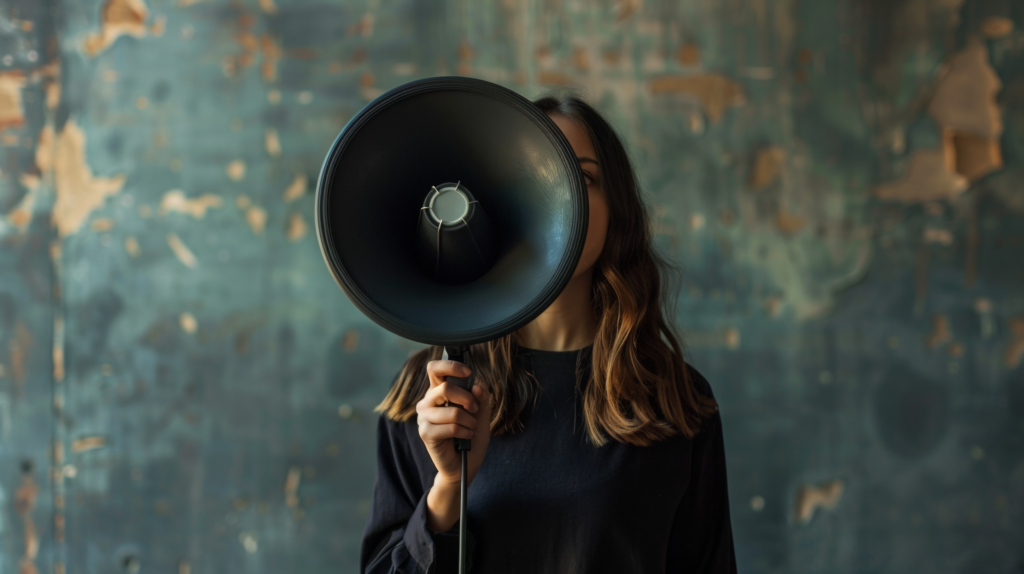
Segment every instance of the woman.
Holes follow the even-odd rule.
[[[667,310],[675,292],[662,299],[661,274],[672,269],[654,252],[648,217],[626,151],[610,125],[590,106],[574,96],[561,100],[549,97],[535,102],[560,127],[576,153],[588,187],[590,220],[584,251],[571,281],[552,305],[520,331],[470,349],[477,382],[470,392],[443,382],[445,376],[469,376],[467,365],[439,360],[442,348],[429,346],[409,359],[378,410],[383,412],[378,429],[378,466],[373,505],[362,545],[361,568],[366,573],[454,572],[457,566],[460,460],[451,438],[470,438],[468,523],[471,571],[492,574],[615,572],[735,572],[720,416],[708,382],[685,362]]]

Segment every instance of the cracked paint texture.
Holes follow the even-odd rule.
[[[363,318],[330,279],[312,232],[314,182],[327,149],[345,123],[372,98],[411,79],[458,73],[497,82],[532,98],[549,93],[580,92],[608,116],[627,142],[651,206],[658,245],[686,270],[677,308],[692,362],[713,384],[724,422],[736,555],[742,572],[1016,571],[1024,556],[1024,190],[1024,3],[993,0],[672,0],[573,2],[514,0],[471,2],[241,0],[5,0],[0,3],[0,505],[0,572],[354,572],[373,489],[375,406],[415,344],[395,337]]]

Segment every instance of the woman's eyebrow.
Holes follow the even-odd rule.
[[[597,161],[589,157],[579,157],[577,158],[580,164],[581,163],[592,163],[595,165],[599,165]]]

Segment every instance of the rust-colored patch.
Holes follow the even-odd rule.
[[[473,50],[470,44],[465,39],[458,45],[457,53],[458,67],[457,65],[458,74],[463,75],[469,75],[471,72],[471,62],[473,54]]]
[[[1012,339],[1005,350],[1004,359],[1005,365],[1010,368],[1016,368],[1024,357],[1024,317],[1010,319],[1009,324]]]
[[[19,70],[0,72],[0,131],[13,127],[18,127],[24,124],[25,119],[22,103],[22,89],[26,83],[25,75]]]
[[[79,453],[104,447],[106,443],[105,441],[105,437],[101,436],[91,436],[77,439],[72,442],[72,452]]]
[[[120,175],[109,178],[94,176],[85,159],[85,135],[74,121],[68,119],[56,143],[53,160],[56,192],[57,197],[53,207],[51,219],[62,237],[77,232],[92,211],[103,204],[105,197],[119,193],[125,181],[125,175]]]
[[[813,60],[814,54],[810,49],[805,47],[800,49],[797,54],[797,61],[800,65],[804,66],[808,64]]]
[[[27,369],[27,363],[30,349],[33,343],[33,338],[24,323],[18,322],[15,328],[15,334],[9,343],[11,373],[14,383],[14,390],[16,394],[20,394],[24,386]]]
[[[781,148],[774,146],[760,148],[756,153],[748,180],[748,184],[751,189],[757,190],[767,186],[774,182],[779,176],[785,161],[785,152]]]
[[[233,160],[226,166],[225,171],[229,178],[234,181],[239,181],[245,177],[246,165],[244,161],[240,160]]]
[[[261,8],[265,13],[270,14],[276,14],[278,10],[274,0],[259,0],[259,4]]]
[[[926,243],[934,243],[948,246],[953,243],[953,235],[949,229],[928,227],[924,229],[923,238]]]
[[[682,65],[687,67],[696,65],[699,61],[700,57],[700,52],[699,48],[696,44],[689,42],[679,47],[676,51],[676,60]]]
[[[784,210],[780,210],[776,215],[776,219],[775,220],[777,228],[784,234],[793,234],[802,229],[806,223],[806,219],[802,217],[790,213]]]
[[[298,241],[306,235],[308,231],[308,227],[301,214],[297,212],[290,214],[288,226],[286,231],[286,235],[289,240],[293,242]]]
[[[175,189],[165,193],[160,202],[159,211],[160,215],[163,216],[170,212],[178,212],[190,215],[197,219],[203,218],[208,208],[217,208],[223,206],[223,200],[218,196],[207,194],[191,199],[187,198],[182,190]]]
[[[359,35],[365,38],[372,36],[374,29],[374,18],[373,14],[366,13],[356,23],[347,27],[346,31],[348,35]]]
[[[622,55],[620,51],[614,50],[607,50],[602,53],[602,60],[608,65],[612,66],[617,65],[620,61]]]
[[[56,109],[59,104],[61,95],[61,86],[59,81],[54,80],[50,80],[45,83],[45,103],[47,108],[51,110]]]
[[[796,498],[795,511],[796,519],[801,523],[806,524],[810,522],[817,508],[832,509],[837,505],[844,488],[842,481],[834,480],[820,485],[804,485],[800,487]]]
[[[86,37],[84,44],[85,52],[90,56],[94,56],[111,45],[122,35],[128,35],[138,38],[145,36],[147,32],[145,22],[148,12],[145,3],[141,0],[107,0],[101,11],[101,28],[99,33],[91,34]]]
[[[365,87],[372,87],[375,82],[375,78],[372,72],[366,71],[361,74],[359,78],[359,82],[360,86]]]
[[[573,49],[573,65],[575,69],[582,72],[587,72],[590,68],[590,62],[587,50],[583,46],[579,46]]]
[[[149,30],[151,35],[158,37],[162,36],[165,31],[166,27],[166,16],[158,16],[152,25]]]
[[[621,22],[629,18],[643,6],[643,0],[616,0],[615,7],[616,17],[616,21]]]
[[[301,469],[298,467],[291,467],[288,472],[283,490],[284,490],[286,505],[291,508],[295,508],[299,506],[298,490],[301,479]]]
[[[740,347],[741,339],[740,333],[737,328],[729,327],[724,332],[724,342],[726,347],[732,350],[736,350]]]
[[[965,347],[962,343],[954,342],[949,345],[947,350],[950,356],[955,358],[962,357],[966,351]]]
[[[263,34],[260,39],[260,46],[262,54],[261,75],[264,81],[269,83],[277,80],[277,62],[282,58],[282,50],[276,40],[267,34]]]
[[[347,352],[354,352],[358,347],[360,336],[360,332],[354,329],[349,329],[344,333],[341,344],[342,348]]]
[[[267,211],[258,206],[252,206],[245,212],[245,219],[255,235],[260,235],[264,232],[267,219]]]
[[[676,75],[664,76],[650,80],[649,87],[652,94],[676,94],[694,97],[700,102],[710,121],[715,124],[720,120],[727,108],[743,105],[746,101],[741,86],[724,76],[715,74],[702,74],[698,75],[680,76]]]
[[[54,319],[54,331],[52,351],[52,355],[54,379],[58,384],[64,380],[65,372],[63,342],[64,335],[63,318],[58,314]]]
[[[108,218],[100,218],[93,221],[90,225],[91,229],[95,232],[105,232],[109,231],[114,228],[114,223],[112,219]]]
[[[126,250],[130,256],[135,257],[140,253],[140,248],[137,240],[133,237],[130,236],[125,239],[124,244]]]
[[[956,159],[956,171],[969,180],[974,181],[994,171],[1001,169],[1004,165],[1000,145],[1000,138],[996,136],[977,135],[965,132],[955,132],[953,136],[953,143]]]
[[[198,264],[196,257],[192,252],[181,240],[176,234],[171,233],[166,236],[166,241],[179,261],[190,268],[194,268]]]
[[[948,318],[943,315],[937,315],[933,317],[932,326],[932,331],[926,336],[925,341],[926,345],[930,348],[935,348],[952,340],[952,333],[949,326]]]
[[[21,200],[6,216],[8,222],[13,226],[24,232],[31,221],[33,212],[32,208],[35,202],[36,194],[38,187],[38,177],[27,173],[21,175],[21,181],[29,190]]]
[[[770,317],[778,317],[780,313],[782,305],[782,298],[777,296],[771,296],[766,299],[765,306],[767,312]]]
[[[184,312],[179,315],[179,324],[183,331],[189,334],[196,334],[198,327],[197,319],[189,312]]]
[[[264,142],[267,153],[272,157],[280,157],[282,153],[282,149],[277,131],[273,128],[266,128],[265,133]]]
[[[23,529],[24,550],[19,563],[19,574],[38,574],[34,561],[39,551],[39,538],[32,519],[32,511],[36,503],[39,489],[30,472],[26,471],[22,475],[21,486],[16,490],[14,504],[16,512],[22,519]]]
[[[538,84],[567,87],[575,86],[577,82],[574,81],[569,75],[559,72],[547,70],[541,70],[538,74]]]
[[[307,179],[305,173],[298,173],[283,193],[283,200],[286,202],[291,202],[301,197],[306,193]]]
[[[911,156],[907,169],[903,177],[895,181],[877,186],[872,192],[878,199],[912,203],[955,199],[967,189],[968,183],[967,179],[954,171],[955,161],[951,164],[945,149],[925,149],[915,151]]]
[[[54,142],[54,131],[52,125],[46,125],[41,129],[37,138],[37,142],[35,154],[35,161],[40,173],[45,173],[53,168]]]
[[[1012,31],[1014,27],[1014,23],[1011,19],[1003,17],[989,17],[982,21],[980,28],[982,33],[989,38],[1000,38],[1009,35]]]
[[[928,108],[929,112],[942,127],[960,133],[968,133],[980,136],[996,137],[1002,133],[1003,127],[996,96],[1001,87],[1001,82],[989,62],[988,51],[983,42],[974,40],[950,61],[947,72],[940,81]]]

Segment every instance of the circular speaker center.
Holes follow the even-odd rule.
[[[451,226],[459,224],[464,217],[468,214],[470,200],[462,191],[454,187],[446,187],[438,190],[438,192],[431,200],[429,206],[432,216],[446,226]]]

